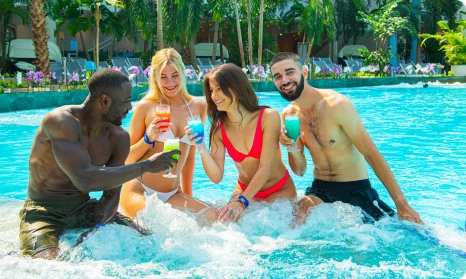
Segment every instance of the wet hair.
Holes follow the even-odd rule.
[[[208,106],[207,110],[209,119],[211,121],[210,136],[210,143],[212,143],[212,138],[219,127],[219,119],[224,120],[227,115],[226,112],[218,110],[211,96],[210,83],[210,79],[214,79],[221,89],[223,93],[232,100],[237,99],[237,108],[239,112],[239,106],[241,105],[249,112],[254,112],[262,108],[258,103],[258,98],[252,86],[245,73],[237,66],[233,64],[223,64],[210,71],[206,76],[204,82],[204,92]]]
[[[94,100],[100,98],[102,94],[106,94],[111,97],[122,92],[123,90],[121,85],[130,81],[127,76],[120,72],[112,69],[101,69],[93,74],[89,80],[88,84],[89,94],[89,99]]]
[[[270,67],[271,67],[275,64],[284,60],[292,59],[295,63],[301,70],[303,67],[300,57],[296,54],[291,52],[282,52],[278,54],[271,60]]]
[[[180,94],[180,98],[185,98],[188,102],[192,97],[188,92],[186,86],[186,78],[185,67],[182,61],[182,57],[175,49],[171,48],[165,48],[156,52],[156,54],[152,57],[151,70],[149,81],[149,90],[143,99],[159,102],[163,99],[167,99],[162,90],[161,86],[161,75],[164,68],[168,65],[172,66],[176,70],[180,76],[181,81],[179,85]]]

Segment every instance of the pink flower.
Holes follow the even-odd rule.
[[[113,66],[112,69],[117,71],[121,72],[122,67],[119,67]]]
[[[139,67],[137,66],[132,66],[128,68],[128,71],[133,73],[133,74],[137,76],[140,72]]]
[[[146,67],[146,68],[143,72],[144,75],[147,76],[148,76],[148,75],[151,71],[151,66],[150,66]]]

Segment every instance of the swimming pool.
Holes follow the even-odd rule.
[[[24,111],[0,114],[0,211],[0,273],[6,278],[86,277],[99,278],[136,278],[141,277],[164,278],[299,278],[319,277],[328,278],[460,278],[466,273],[466,234],[464,230],[466,215],[466,85],[449,85],[431,84],[426,90],[420,84],[412,86],[406,85],[344,89],[338,90],[350,98],[358,110],[368,131],[387,160],[410,203],[419,213],[427,225],[423,228],[386,218],[373,225],[363,224],[359,217],[357,208],[341,203],[320,206],[313,212],[306,225],[293,231],[288,227],[292,206],[291,202],[281,201],[268,206],[254,204],[249,213],[237,224],[200,227],[189,214],[171,209],[157,200],[151,199],[146,210],[140,214],[140,220],[152,231],[152,235],[144,237],[125,227],[110,224],[98,231],[77,248],[69,249],[81,231],[70,231],[63,236],[63,262],[30,260],[10,251],[18,250],[18,213],[26,194],[28,176],[27,163],[32,140],[42,117],[48,110]],[[219,185],[212,184],[204,173],[198,157],[193,195],[219,207],[225,204],[236,182],[236,171],[231,159],[227,158],[226,175]],[[259,93],[261,103],[280,110],[287,104],[276,92]],[[305,178],[293,176],[300,196],[311,182],[311,162],[308,155],[309,167]],[[390,206],[394,205],[387,192],[371,171],[373,186]],[[128,129],[131,114],[122,125]]]

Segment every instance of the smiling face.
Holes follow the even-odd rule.
[[[218,111],[226,111],[230,108],[236,108],[236,104],[234,96],[233,98],[232,98],[226,95],[222,90],[220,86],[217,81],[213,78],[209,78],[209,86],[211,101],[212,105],[216,106]]]
[[[294,61],[290,59],[286,59],[281,61],[274,64],[271,68],[274,78],[274,82],[280,93],[283,98],[289,101],[293,101],[299,98],[304,88],[305,82],[304,75],[307,75],[307,69],[301,69]]]
[[[161,73],[160,80],[161,80],[160,85],[159,85],[162,91],[165,96],[170,97],[176,96],[180,88],[181,81],[181,77],[177,71],[174,67],[170,65],[166,65],[162,71]]]
[[[106,116],[106,120],[111,123],[117,126],[121,126],[123,120],[127,115],[132,108],[131,102],[132,88],[131,83],[129,82],[121,84],[121,93],[115,94],[111,97],[112,102],[108,112]]]

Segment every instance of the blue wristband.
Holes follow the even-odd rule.
[[[241,196],[238,196],[238,200],[242,202],[245,208],[247,208],[249,206],[249,202],[243,195],[239,195]]]
[[[155,146],[155,141],[150,141],[149,137],[148,137],[147,133],[143,135],[145,136],[143,137],[145,142],[146,143],[153,146],[152,147],[153,149]]]
[[[100,222],[97,223],[94,225],[94,228],[98,228],[103,227],[106,225]]]

